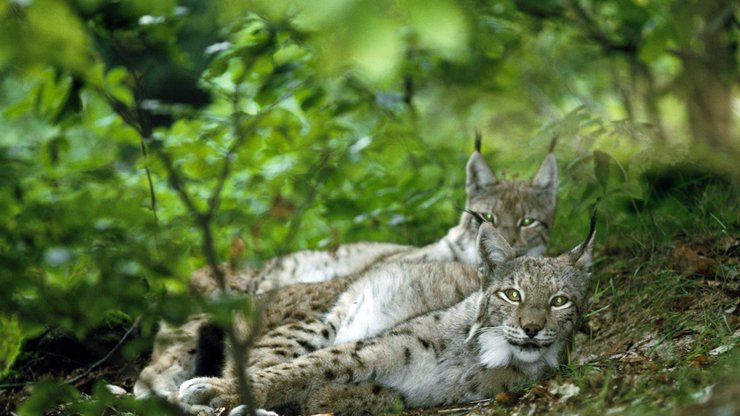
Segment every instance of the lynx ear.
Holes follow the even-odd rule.
[[[532,185],[542,189],[548,189],[555,193],[557,186],[557,163],[553,153],[548,153],[548,154],[540,166],[538,171],[531,180]]]
[[[493,173],[485,161],[480,153],[476,151],[470,157],[466,166],[466,193],[468,200],[474,196],[488,189],[496,183],[496,179]]]
[[[484,222],[479,228],[478,234],[479,268],[487,275],[493,272],[498,266],[515,257],[515,253],[513,249],[495,228],[490,223]]]
[[[592,260],[592,254],[595,235],[596,211],[595,209],[591,217],[589,232],[585,240],[566,254],[572,263],[577,267],[586,270],[590,267]]]

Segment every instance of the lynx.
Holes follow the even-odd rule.
[[[383,272],[373,269],[321,283],[290,286],[259,297],[258,302],[263,307],[261,327],[265,334],[258,343],[253,354],[255,366],[264,367],[292,358],[333,342],[343,342],[356,335],[350,333],[355,329],[336,334],[337,322],[319,319],[324,316],[344,317],[344,305],[365,290],[362,282],[382,281]],[[466,166],[466,207],[471,212],[477,212],[496,226],[508,241],[517,255],[539,255],[545,251],[548,242],[549,226],[553,221],[556,198],[557,169],[554,157],[550,154],[546,157],[535,176],[528,181],[497,180],[480,153],[478,144]],[[144,397],[153,393],[172,398],[181,383],[196,375],[213,375],[219,373],[211,366],[199,366],[200,362],[213,363],[221,359],[196,360],[209,354],[199,354],[198,333],[205,328],[206,316],[198,316],[181,328],[163,327],[158,335],[150,365],[143,370],[134,388],[136,397]],[[449,230],[446,236],[437,242],[424,247],[405,250],[383,258],[382,264],[401,263],[390,266],[399,274],[412,263],[438,261],[451,261],[471,265],[475,264],[477,256],[475,246],[478,222],[470,212],[464,212],[458,225]],[[449,306],[471,292],[476,286],[469,283],[439,285],[440,297]],[[392,320],[376,320],[372,331],[360,330],[361,335],[367,336],[426,310],[416,310],[396,315]],[[306,330],[300,344],[295,339],[289,348],[274,348],[275,344],[283,345],[282,339],[289,328]],[[439,267],[429,266],[429,282],[439,280],[433,276],[444,275]],[[375,315],[368,315],[366,320],[356,321],[369,325]],[[396,286],[416,284],[399,279]],[[311,331],[316,331],[323,339],[315,340]]]
[[[593,216],[588,235],[582,243],[558,257],[516,257],[516,252],[490,223],[480,225],[477,242],[479,257],[477,272],[473,267],[459,263],[447,265],[443,274],[475,277],[479,287],[457,303],[445,309],[435,309],[402,323],[371,338],[357,340],[317,350],[288,362],[261,369],[250,368],[248,374],[256,407],[272,408],[298,403],[304,414],[333,412],[339,414],[375,414],[386,410],[398,399],[407,407],[434,406],[489,398],[498,392],[538,380],[557,367],[565,346],[571,338],[580,314],[587,302],[593,244],[595,235],[595,221]],[[183,383],[178,398],[184,403],[192,405],[189,411],[209,413],[212,408],[240,405],[234,377],[221,378],[196,378]],[[434,301],[432,292],[404,299],[407,304],[423,304]],[[404,270],[404,279],[429,272],[422,264],[415,270]],[[248,409],[242,404],[231,411],[230,415],[245,415]],[[394,279],[393,271],[388,270],[386,279]]]

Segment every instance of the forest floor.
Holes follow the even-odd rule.
[[[433,409],[408,410],[405,414],[419,416],[582,414],[740,415],[740,305],[740,239],[731,233],[690,234],[673,237],[638,250],[620,249],[599,253],[593,267],[595,286],[590,308],[575,341],[569,364],[549,379],[518,392],[498,394],[494,400]],[[99,379],[131,390],[138,371],[145,365],[146,357],[124,359],[117,344],[137,341],[136,333],[126,334],[129,324],[102,329],[100,334],[92,334],[93,344],[82,345],[53,331],[25,346],[25,352],[16,363],[14,377],[4,381],[0,388],[0,415],[14,415],[17,407],[29,394],[32,384],[41,380],[66,381],[80,391],[83,399],[101,393],[94,387]],[[57,415],[76,414],[59,405],[54,409],[40,409],[38,414]],[[104,406],[100,414],[133,414],[114,406]],[[107,355],[99,364],[93,362]]]

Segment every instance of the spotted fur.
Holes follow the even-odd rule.
[[[292,403],[311,404],[313,412],[334,412],[340,414],[361,414],[356,403],[359,393],[365,411],[375,414],[387,410],[394,396],[408,407],[435,406],[489,398],[498,392],[540,379],[557,367],[564,346],[572,336],[576,321],[586,302],[590,277],[589,269],[594,238],[593,226],[585,241],[570,251],[552,258],[526,256],[516,257],[516,252],[490,223],[480,226],[478,245],[481,259],[476,272],[480,282],[479,288],[451,307],[426,313],[402,323],[372,338],[322,348],[288,362],[265,368],[248,370],[256,405],[268,409]],[[247,409],[239,404],[234,378],[198,378],[187,381],[180,387],[179,400],[198,409],[237,406],[229,415],[247,415]],[[471,266],[454,264],[461,273],[470,273]]]

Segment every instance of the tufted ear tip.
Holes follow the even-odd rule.
[[[493,225],[487,222],[483,222],[479,228],[478,237],[479,262],[488,269],[494,269],[498,266],[515,257],[515,253],[513,249]]]
[[[532,185],[545,189],[549,188],[556,191],[557,185],[557,162],[554,154],[548,153],[543,161],[534,177],[531,180]]]
[[[595,208],[591,215],[588,234],[584,241],[567,253],[574,265],[583,269],[587,269],[591,266],[593,249],[596,233],[596,221],[597,209]]]
[[[496,183],[496,178],[481,154],[478,152],[473,152],[470,157],[466,165],[466,193],[469,198],[486,191]]]

